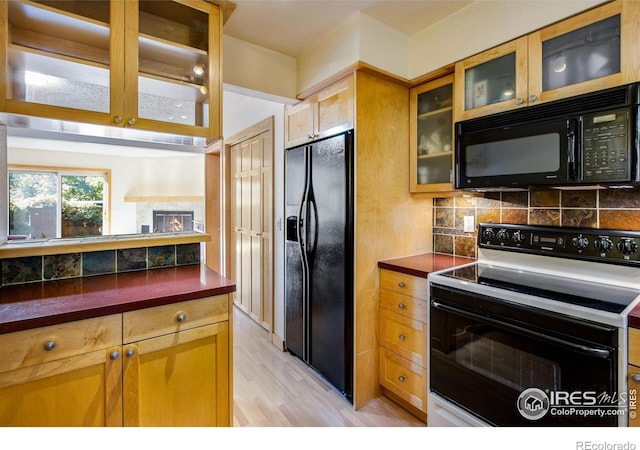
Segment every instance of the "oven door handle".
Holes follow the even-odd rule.
[[[465,316],[499,327],[505,328],[521,334],[527,335],[543,341],[551,342],[555,344],[583,354],[589,355],[601,359],[608,359],[611,355],[611,350],[590,347],[570,342],[532,330],[525,328],[489,317],[467,311],[463,309],[448,305],[432,300],[431,305],[437,309]]]

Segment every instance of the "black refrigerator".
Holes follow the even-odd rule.
[[[352,403],[353,385],[353,158],[353,130],[286,150],[285,159],[286,174],[285,185],[286,242],[285,251],[285,341],[288,351],[304,361],[338,389]]]

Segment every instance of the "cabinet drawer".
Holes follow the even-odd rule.
[[[426,323],[427,321],[427,302],[416,298],[405,295],[386,289],[380,289],[379,299],[380,301],[380,306],[387,309],[404,316],[410,318]]]
[[[426,279],[384,269],[380,269],[380,287],[384,289],[388,289],[402,294],[418,298],[418,299],[427,300],[427,293],[428,287]]]
[[[392,312],[382,308],[380,311],[380,345],[421,366],[426,366],[427,343],[427,325],[422,322],[414,320]]]
[[[408,403],[426,414],[427,410],[427,372],[426,368],[413,363],[381,347],[379,361],[379,381],[381,385]]]
[[[228,296],[224,295],[209,297],[127,312],[123,314],[123,340],[125,344],[201,326],[212,323],[228,320]]]
[[[122,333],[122,317],[119,313],[113,315],[55,325],[0,335],[0,372],[26,367],[120,345]]]
[[[629,363],[640,367],[640,329],[634,328],[628,328],[628,359]]]

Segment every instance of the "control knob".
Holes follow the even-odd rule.
[[[485,229],[482,236],[485,241],[491,241],[494,237],[494,233],[492,229]]]
[[[589,245],[589,240],[588,238],[581,235],[573,238],[572,241],[573,246],[580,250],[584,249],[585,248]]]
[[[518,230],[516,231],[515,231],[512,237],[514,242],[515,242],[518,244],[520,244],[524,242],[526,238],[525,234],[522,231]]]
[[[624,255],[629,255],[637,252],[638,248],[638,247],[637,243],[633,240],[629,239],[620,239],[622,240],[618,241],[617,246],[618,251]]]
[[[595,249],[603,253],[605,253],[613,249],[613,242],[608,238],[598,238],[594,243]]]
[[[508,241],[509,237],[509,233],[505,230],[500,230],[499,232],[498,230],[497,236],[498,240],[502,243],[506,243]]]

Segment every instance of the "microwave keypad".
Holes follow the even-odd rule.
[[[605,115],[593,115],[584,117],[583,141],[583,176],[585,181],[603,181],[603,182],[624,180],[628,178],[630,167],[629,157],[628,126],[628,119],[626,110],[621,110]]]

